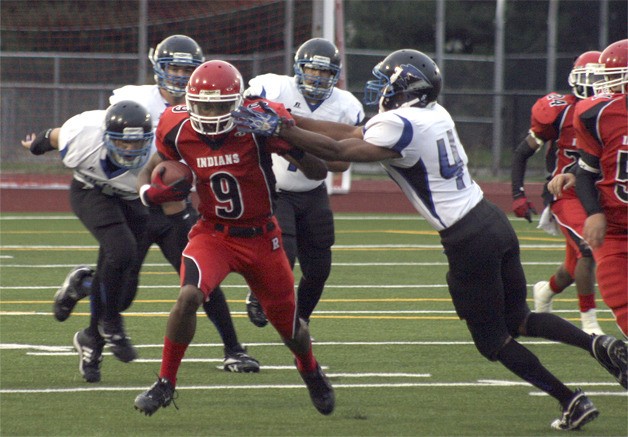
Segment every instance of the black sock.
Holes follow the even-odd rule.
[[[543,366],[535,355],[530,351],[513,339],[510,340],[498,353],[497,357],[498,361],[515,374],[526,381],[558,400],[565,409],[572,398],[574,393]]]
[[[591,353],[592,340],[592,336],[586,333],[568,321],[554,314],[548,313],[536,313],[532,312],[529,315],[526,325],[526,332],[524,335],[532,337],[539,337],[575,346],[587,351]]]
[[[233,323],[226,300],[224,293],[220,287],[218,287],[211,293],[209,301],[203,303],[203,307],[208,317],[216,327],[226,349],[232,350],[240,348]]]

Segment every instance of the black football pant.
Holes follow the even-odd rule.
[[[102,318],[109,320],[119,318],[120,311],[135,295],[138,286],[141,261],[138,256],[138,243],[145,228],[148,212],[140,200],[125,200],[119,197],[104,194],[97,188],[89,188],[77,180],[73,180],[70,189],[70,202],[74,213],[98,242],[99,250],[95,276],[92,283],[91,302],[91,315],[90,330],[93,335],[97,333],[98,321]]]
[[[282,232],[283,245],[291,265],[294,268],[295,260],[298,258],[302,276],[297,289],[297,316],[308,321],[320,299],[331,270],[332,258],[331,248],[335,241],[334,221],[325,184],[321,184],[317,189],[305,192],[296,192],[280,191],[276,200],[275,210]]]

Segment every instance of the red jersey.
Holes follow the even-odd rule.
[[[205,220],[230,224],[236,219],[238,226],[259,226],[266,223],[273,212],[273,199],[275,192],[275,180],[272,169],[271,153],[283,154],[294,148],[279,137],[263,137],[239,132],[235,129],[214,138],[197,133],[191,125],[186,106],[181,105],[168,108],[162,115],[156,131],[156,144],[158,152],[166,159],[178,160],[183,159],[190,167],[196,175],[196,190],[199,197],[199,212]],[[290,118],[289,112],[279,103],[267,102],[280,116]],[[249,106],[260,99],[246,99],[244,105]]]
[[[607,94],[594,96],[582,101],[576,108],[574,123],[578,148],[587,153],[598,158],[601,174],[601,178],[596,184],[600,194],[600,202],[606,216],[610,234],[614,232],[625,233],[628,226],[628,126],[627,94]]]
[[[531,126],[530,131],[546,142],[550,140],[551,144],[547,149],[545,154],[546,168],[549,175],[548,180],[558,174],[566,172],[577,163],[578,155],[575,143],[575,132],[573,128],[573,120],[574,108],[579,99],[573,95],[564,95],[556,93],[550,93],[536,101],[531,110]],[[576,197],[575,190],[571,189],[563,192],[563,198]]]

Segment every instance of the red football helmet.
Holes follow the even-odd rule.
[[[600,67],[595,73],[605,76],[603,80],[595,84],[594,88],[596,92],[617,93],[627,94],[628,86],[628,39],[624,39],[610,44],[602,53],[599,59]]]
[[[594,82],[602,79],[602,76],[596,76],[594,71],[601,67],[598,62],[601,52],[597,51],[587,51],[576,58],[568,79],[568,83],[572,88],[574,95],[581,99],[583,99],[593,95],[593,90],[592,86]]]
[[[211,60],[200,65],[192,74],[186,88],[186,103],[192,126],[195,131],[204,135],[218,135],[228,132],[233,129],[235,125],[230,113],[242,104],[243,82],[241,74],[234,66],[227,62],[218,60]]]

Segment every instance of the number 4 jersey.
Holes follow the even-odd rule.
[[[363,137],[365,141],[377,146],[392,149],[402,156],[381,163],[390,176],[400,187],[409,200],[421,215],[438,231],[448,228],[467,214],[484,197],[481,188],[472,180],[467,167],[467,156],[458,136],[453,119],[443,107],[436,103],[431,103],[425,108],[410,107],[397,109],[378,114],[369,120],[364,129]]]
[[[599,168],[602,178],[596,183],[600,193],[600,202],[606,215],[608,224],[608,233],[616,233],[625,234],[628,227],[628,127],[627,94],[604,94],[589,98],[580,102],[576,107],[574,122],[576,133],[577,147],[586,153],[599,159]]]

